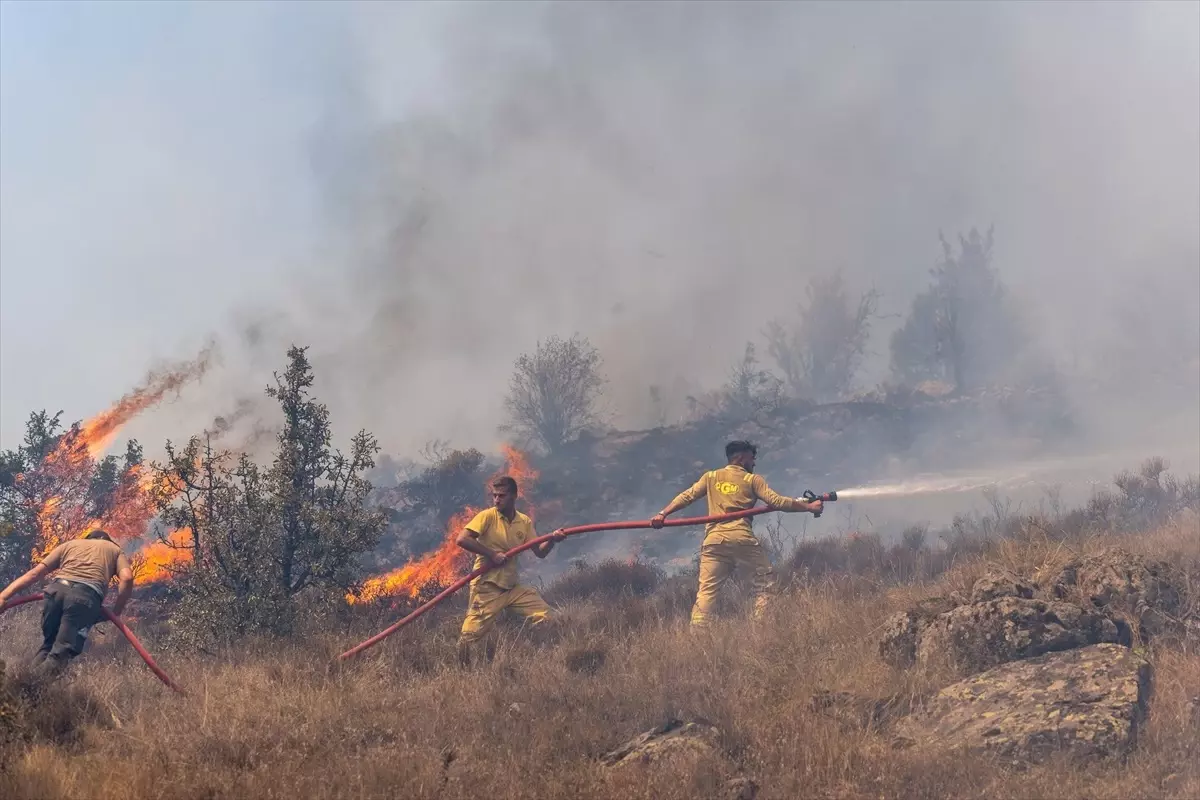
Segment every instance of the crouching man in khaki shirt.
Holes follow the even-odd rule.
[[[133,576],[129,561],[104,530],[94,530],[81,538],[65,542],[52,550],[42,562],[14,581],[0,593],[0,607],[21,590],[57,570],[56,577],[45,586],[42,616],[43,643],[32,662],[38,675],[57,675],[71,659],[82,653],[92,626],[101,619],[102,604],[113,576],[120,577],[118,594],[110,610],[117,615],[122,612],[132,592]]]

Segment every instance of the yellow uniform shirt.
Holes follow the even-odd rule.
[[[479,512],[466,526],[466,530],[478,533],[478,540],[485,546],[491,549],[506,552],[536,537],[532,521],[527,515],[517,511],[511,522],[505,519],[495,507]],[[515,558],[510,560],[501,567],[495,568],[472,581],[472,585],[482,582],[492,583],[504,589],[510,589],[518,584],[517,562]],[[477,555],[472,569],[477,569],[485,565],[485,558]]]
[[[761,475],[750,473],[740,466],[728,465],[722,468],[706,472],[696,483],[676,497],[674,502],[686,506],[706,495],[708,502],[707,516],[718,515],[751,508],[760,500],[772,507],[782,511],[800,511],[802,501],[782,496],[771,489]],[[754,536],[750,517],[717,523],[709,523],[706,527],[705,543],[732,541]]]

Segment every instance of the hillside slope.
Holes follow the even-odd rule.
[[[915,540],[888,550],[866,539],[810,544],[779,566],[785,590],[762,626],[747,624],[745,596],[737,585],[715,630],[697,634],[686,627],[695,576],[665,578],[647,565],[613,562],[570,572],[547,591],[564,616],[556,631],[525,630],[505,624],[495,662],[468,673],[457,666],[452,651],[464,600],[429,615],[354,662],[335,666],[334,655],[392,618],[388,612],[315,620],[311,637],[287,643],[243,642],[229,652],[192,655],[161,653],[164,666],[193,693],[186,699],[169,694],[110,631],[80,663],[75,678],[36,700],[10,669],[0,796],[50,798],[422,798],[493,797],[665,798],[934,797],[1186,798],[1200,795],[1200,552],[1196,511],[1187,509],[1148,533],[1135,535],[1068,527],[1068,519],[1013,519],[1003,535],[931,548]],[[957,678],[935,664],[891,666],[880,657],[879,643],[890,617],[927,598],[968,596],[990,569],[1028,576],[1056,574],[1072,560],[1118,546],[1177,568],[1172,617],[1183,625],[1149,639],[1127,642],[1153,669],[1153,687],[1133,748],[1112,757],[1071,762],[1064,754],[1026,765],[945,750],[899,746],[895,723]],[[0,654],[11,662],[35,641],[36,611],[9,613],[0,624]],[[668,730],[667,744],[617,763],[624,742],[653,729]],[[697,737],[668,747],[678,732]]]

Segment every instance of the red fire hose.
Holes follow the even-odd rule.
[[[494,568],[490,563],[471,572],[385,630],[338,656],[339,661],[355,655],[378,643],[433,608],[458,591],[475,578]],[[775,511],[774,507],[762,506],[721,515],[687,518],[669,519],[664,522],[664,527],[681,527],[727,521]],[[591,532],[651,528],[650,520],[602,523],[563,528],[562,533],[568,536]],[[552,534],[547,534],[531,540],[509,551],[505,555],[509,558],[552,539]]]
[[[101,611],[104,618],[118,628],[134,648],[146,664],[163,683],[179,694],[186,695],[185,691],[173,682],[169,676],[159,667],[134,634],[119,617],[115,615],[108,609],[102,607]],[[41,592],[15,598],[0,607],[0,613],[21,605],[42,600],[44,596]]]

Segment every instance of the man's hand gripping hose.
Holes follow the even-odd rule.
[[[113,614],[108,608],[101,608],[103,618],[117,627],[138,653],[141,658],[160,680],[174,691],[182,695],[186,695],[185,691],[175,683],[156,663],[134,634],[117,615]],[[25,604],[42,600],[44,596],[41,592],[14,598],[0,607],[0,614],[9,609]]]
[[[377,644],[448,598],[477,577],[487,572],[493,567],[489,563],[452,584],[440,593],[383,631],[338,656],[339,661],[345,660]],[[642,529],[655,527],[649,519],[635,521],[601,523],[562,528],[554,533],[544,535],[531,540],[505,554],[509,558],[547,541],[558,541],[567,536],[600,531]],[[727,521],[771,512],[778,510],[769,506],[762,506],[721,515],[675,519],[662,522],[664,527],[683,527]]]

